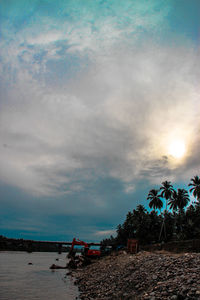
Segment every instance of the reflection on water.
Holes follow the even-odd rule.
[[[48,268],[54,263],[62,266],[66,266],[66,253],[60,254],[55,253],[37,252],[32,253],[20,252],[11,252],[0,252],[0,299],[3,300],[42,300],[53,300],[57,299],[62,300],[74,300],[78,295],[78,291],[71,278],[65,275],[68,270],[62,269],[52,271]],[[59,257],[59,261],[55,260]]]

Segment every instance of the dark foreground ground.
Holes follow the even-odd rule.
[[[116,255],[112,255],[103,258],[84,268],[73,271],[73,274],[76,278],[76,283],[79,287],[81,294],[80,298],[86,300],[98,299],[101,300],[110,300],[115,299],[119,300],[138,299],[169,299],[173,300],[178,299],[200,299],[200,253],[195,253],[173,254],[161,252],[152,253],[148,252],[140,252],[134,256],[123,252]]]

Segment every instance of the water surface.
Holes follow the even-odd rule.
[[[74,300],[78,295],[78,291],[76,286],[74,286],[72,278],[69,276],[65,276],[67,270],[61,269],[52,271],[48,268],[54,263],[62,266],[66,266],[66,253],[59,254],[55,253],[37,252],[30,253],[9,251],[10,252],[0,252],[0,300],[7,300],[53,300],[57,299],[62,300]],[[58,257],[59,261],[56,260]]]

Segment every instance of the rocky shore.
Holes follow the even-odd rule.
[[[173,300],[180,299],[200,299],[200,253],[193,253],[175,254],[160,252],[152,253],[143,251],[135,255],[131,255],[123,252],[105,257],[82,269],[73,270],[73,275],[76,279],[75,284],[78,285],[80,292],[80,298],[86,300],[98,299],[99,300],[107,300],[146,299],[154,300],[159,299],[169,299]]]

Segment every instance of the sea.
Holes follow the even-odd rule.
[[[30,253],[10,251],[2,251],[0,254],[0,300],[57,300],[55,299],[64,300],[72,300],[79,299],[78,287],[74,285],[74,279],[70,276],[66,276],[67,269],[50,270],[50,267],[53,263],[61,266],[65,266],[67,261],[66,257],[66,253],[59,254],[52,252],[34,252]]]

